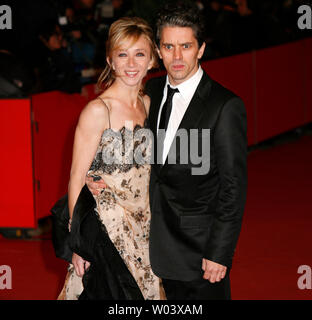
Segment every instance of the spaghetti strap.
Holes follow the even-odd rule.
[[[107,105],[101,97],[98,97],[103,103],[107,109],[108,113],[109,127],[109,129],[111,129],[110,114],[109,109]]]

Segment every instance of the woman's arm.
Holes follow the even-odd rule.
[[[74,207],[80,192],[85,183],[86,175],[91,165],[100,141],[103,130],[107,128],[108,120],[108,112],[107,110],[100,101],[94,100],[89,103],[83,110],[80,116],[78,124],[76,128],[74,141],[72,163],[70,175],[70,179],[68,189],[68,200],[70,219],[72,218]],[[86,261],[74,252],[72,258],[72,263],[74,266],[76,274],[81,277],[84,275],[85,270],[89,268],[90,262]]]
[[[72,218],[74,207],[80,192],[85,183],[86,175],[90,167],[93,160],[103,132],[108,126],[108,111],[100,100],[93,100],[84,108],[80,116],[78,124],[76,128],[74,141],[72,163],[70,174],[69,186],[68,187],[68,201],[70,218]]]

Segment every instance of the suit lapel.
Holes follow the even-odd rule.
[[[203,115],[207,105],[206,102],[211,90],[211,86],[212,82],[209,76],[204,72],[201,80],[186,111],[182,119],[178,129],[194,129],[198,128],[198,124],[200,121]],[[168,157],[167,155],[166,161],[162,169],[168,164]],[[178,159],[180,155],[179,154],[179,150],[177,150],[176,158]],[[170,153],[172,148],[172,143],[171,145],[168,154]],[[175,142],[175,139],[172,140]]]

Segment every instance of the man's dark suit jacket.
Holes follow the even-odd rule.
[[[153,271],[159,277],[168,279],[188,281],[202,278],[202,257],[231,268],[233,256],[239,235],[241,227],[247,189],[247,136],[246,112],[242,100],[234,94],[213,80],[205,72],[183,118],[179,128],[189,129],[211,129],[210,138],[210,171],[204,175],[192,175],[191,170],[196,165],[188,164],[179,164],[180,152],[178,146],[176,156],[177,164],[168,164],[168,160],[163,166],[156,164],[152,165],[150,187],[150,205],[152,214],[150,236],[150,258]],[[151,97],[151,103],[149,117],[149,124],[155,138],[157,134],[157,119],[165,85],[166,77],[150,79],[146,85],[146,93]],[[202,133],[199,133],[199,146],[201,142]],[[155,160],[157,156],[157,151],[154,147]]]

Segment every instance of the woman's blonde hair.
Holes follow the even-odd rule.
[[[131,40],[131,44],[135,43],[141,36],[144,36],[148,42],[150,46],[151,52],[151,56],[153,63],[153,68],[156,68],[158,65],[158,58],[156,49],[156,45],[153,38],[153,33],[152,29],[144,19],[137,17],[123,17],[116,21],[112,24],[109,30],[108,37],[106,44],[106,56],[109,61],[100,76],[98,80],[97,84],[100,89],[108,89],[113,83],[116,78],[116,75],[111,65],[112,61],[112,52],[120,47],[123,41]]]

